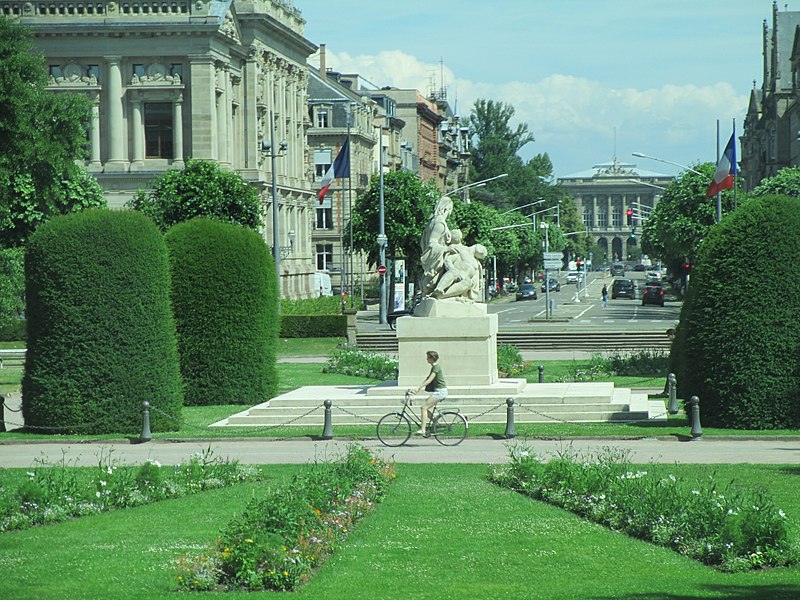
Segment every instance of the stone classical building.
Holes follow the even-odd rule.
[[[617,260],[628,261],[638,255],[638,238],[642,222],[656,206],[660,197],[661,189],[673,180],[672,176],[638,168],[635,164],[621,163],[615,158],[610,162],[596,165],[589,170],[559,178],[557,183],[572,195],[592,243],[603,255],[593,257],[594,265]],[[627,210],[631,211],[631,224],[628,224]]]
[[[773,176],[783,167],[800,165],[800,29],[800,11],[779,11],[777,2],[773,2],[771,23],[765,20],[763,26],[763,71],[761,88],[753,87],[744,124],[744,132],[741,138],[741,166],[745,189],[749,191],[758,186],[762,179]]]
[[[121,207],[136,191],[166,169],[180,167],[188,157],[211,160],[236,171],[261,190],[264,206],[264,238],[281,249],[281,284],[284,297],[313,296],[314,249],[312,239],[315,199],[307,161],[306,129],[309,125],[307,100],[308,76],[307,59],[317,48],[303,36],[305,23],[300,11],[284,0],[270,0],[68,1],[0,2],[0,10],[34,29],[36,42],[46,58],[51,90],[83,93],[92,100],[92,116],[88,137],[89,156],[85,164],[104,187],[110,206]],[[279,239],[273,240],[273,200],[271,190],[273,177],[277,185]],[[272,173],[270,152],[279,153]],[[273,131],[276,145],[265,152]],[[285,141],[285,151],[279,150],[277,141]]]

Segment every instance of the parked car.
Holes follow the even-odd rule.
[[[643,291],[642,298],[642,305],[651,304],[655,304],[660,306],[664,306],[664,302],[665,292],[660,282],[648,282]]]
[[[557,279],[553,278],[549,278],[548,282],[549,286],[549,291],[560,292],[560,283]],[[546,293],[547,289],[544,281],[541,286],[541,291]]]
[[[516,301],[532,299],[535,300],[537,299],[537,293],[535,287],[532,283],[527,283],[520,286],[516,293]]]
[[[583,279],[583,273],[578,271],[571,271],[567,273],[566,280],[566,284],[575,284],[580,283]]]
[[[615,279],[612,285],[611,296],[612,300],[622,296],[630,299],[635,299],[636,293],[636,287],[632,279]]]

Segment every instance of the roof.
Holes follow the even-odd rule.
[[[610,162],[600,163],[595,165],[590,169],[557,178],[560,180],[571,179],[614,178],[647,178],[670,179],[675,178],[671,175],[636,167],[638,166],[634,163],[621,163],[616,158]]]

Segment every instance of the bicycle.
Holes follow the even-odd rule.
[[[385,446],[396,447],[405,444],[412,435],[412,422],[420,429],[422,424],[420,418],[411,410],[413,394],[407,389],[404,398],[402,412],[392,412],[385,415],[380,419],[377,425],[377,437]],[[439,411],[438,406],[434,406],[432,410],[433,417],[430,422],[429,432],[441,445],[454,446],[459,444],[466,438],[468,427],[467,419],[458,410]]]

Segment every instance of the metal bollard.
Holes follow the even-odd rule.
[[[6,396],[0,395],[0,432],[6,432],[6,429],[4,419],[5,397]]]
[[[676,393],[676,377],[674,373],[669,373],[667,378],[669,399],[668,406],[668,412],[673,415],[678,413],[679,409],[678,408]]]
[[[691,419],[692,423],[691,428],[691,432],[692,440],[701,439],[703,434],[700,422],[700,417],[699,398],[696,396],[691,396],[689,403],[691,407]]]
[[[505,438],[510,439],[516,437],[515,427],[514,420],[514,399],[509,397],[506,401],[507,407],[507,420],[504,435]]]
[[[538,383],[544,383],[544,367],[545,366],[541,365],[538,368]]]
[[[149,407],[150,405],[148,401],[143,401],[142,426],[142,430],[140,435],[139,442],[147,442],[151,440],[152,436],[150,428],[150,420]]]
[[[325,400],[324,403],[325,410],[324,411],[324,424],[322,436],[321,436],[323,440],[328,440],[333,439],[334,435],[333,434],[332,423],[331,410],[332,402],[329,400]]]

